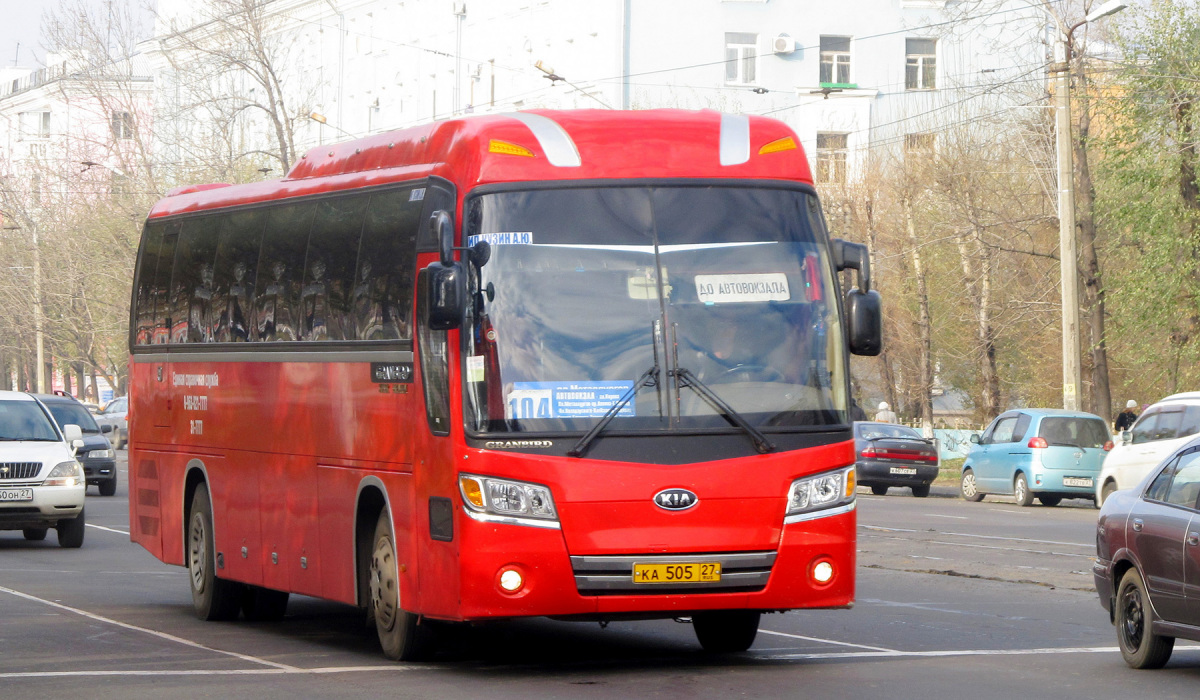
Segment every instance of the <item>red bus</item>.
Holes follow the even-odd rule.
[[[543,111],[455,119],[312,150],[282,179],[235,186],[204,185],[174,190],[151,209],[140,244],[131,311],[130,537],[165,562],[188,567],[196,612],[203,619],[280,618],[292,592],[357,605],[372,619],[388,658],[416,659],[434,648],[436,623],[529,616],[585,620],[688,618],[706,650],[745,650],[754,641],[761,612],[851,606],[855,591],[855,483],[847,355],[878,353],[880,300],[871,287],[866,247],[829,239],[804,152],[790,127],[765,117],[668,111]],[[857,286],[842,294],[838,271],[857,269]]]

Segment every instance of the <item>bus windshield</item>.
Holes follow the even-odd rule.
[[[732,429],[723,411],[680,377],[685,370],[757,429],[847,424],[843,334],[838,320],[837,291],[817,198],[807,190],[741,186],[668,186],[664,187],[585,187],[489,193],[472,197],[466,204],[466,245],[487,240],[491,254],[486,263],[469,265],[472,299],[465,328],[463,377],[468,429],[475,433],[542,433],[587,431],[649,371],[660,371],[621,408],[607,430],[624,432]]]

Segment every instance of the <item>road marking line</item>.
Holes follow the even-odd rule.
[[[852,647],[879,652],[900,653],[896,650],[880,647],[857,644],[827,639],[773,631],[760,628],[759,633],[791,638],[828,644]]]
[[[867,658],[929,658],[971,656],[1006,656],[1060,654],[1119,653],[1119,647],[1106,647],[1043,648],[1037,649],[955,650],[906,651],[877,652],[873,651],[857,652],[841,652],[804,654],[754,655],[756,659],[785,660]],[[1200,650],[1200,646],[1178,646],[1174,649],[1190,651]]]
[[[962,543],[955,543],[942,541],[930,540],[927,543],[948,545],[954,547],[979,548],[1003,551],[1031,553],[1084,558],[1091,560],[1095,559],[1094,555],[1085,554],[1067,553],[1012,547],[1005,547],[986,545]]]
[[[121,534],[128,536],[130,533],[126,531],[110,528],[105,527],[97,525],[90,523],[86,523],[86,526],[89,527],[105,531],[114,533]]]
[[[1093,548],[1096,544],[1093,542],[1086,543],[1040,540],[1036,539],[998,536],[992,536],[968,533],[941,531],[934,530],[935,534],[971,538],[1024,542],[1036,544],[1044,544]],[[931,531],[925,530],[905,529],[863,525],[858,526],[864,530],[884,532],[905,532],[914,533]]]
[[[0,586],[0,592],[7,593],[14,596],[80,615],[89,619],[114,625],[122,628],[147,634],[187,646],[211,652],[234,657],[248,662],[261,664],[284,670],[296,670],[296,667],[278,663],[255,657],[234,652],[218,649],[196,642],[162,632],[122,622],[91,613],[86,611],[34,596],[5,587]]]
[[[963,516],[954,516],[948,515],[932,514],[926,513],[922,514],[928,517],[932,517],[952,519],[963,519],[965,520],[970,518]]]
[[[22,672],[0,673],[0,679],[83,677],[194,676],[202,675],[225,676],[272,675],[287,675],[310,674],[318,675],[383,671],[408,671],[433,670],[441,667],[432,665],[424,666],[381,665],[375,666],[326,667],[309,669],[296,667],[241,669],[190,670],[142,670]]]

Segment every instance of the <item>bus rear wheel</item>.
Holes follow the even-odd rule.
[[[202,483],[197,486],[193,496],[189,519],[187,549],[187,564],[195,614],[200,620],[235,620],[241,608],[241,585],[234,582],[221,579],[216,576],[211,501],[206,484]]]
[[[384,655],[390,660],[405,661],[417,660],[427,657],[432,650],[433,642],[428,622],[422,624],[419,616],[400,608],[398,564],[390,520],[385,511],[378,519],[372,543],[369,571],[369,584],[371,612]]]
[[[706,652],[721,653],[744,652],[752,645],[756,637],[761,613],[757,611],[734,610],[695,613],[692,618],[694,631],[700,644]]]

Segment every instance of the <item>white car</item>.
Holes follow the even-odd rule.
[[[46,408],[32,396],[22,392],[0,391],[0,530],[22,530],[26,540],[44,540],[49,528],[56,528],[59,546],[66,548],[79,548],[84,541],[86,479],[83,467],[76,459],[75,450],[84,445],[79,425],[68,424],[60,431]]]
[[[1149,471],[1200,431],[1200,391],[1170,395],[1146,409],[1131,428],[1123,433],[1120,439],[1105,459],[1096,486],[1096,503],[1098,508],[1113,491],[1135,487]]]
[[[118,397],[108,402],[100,412],[94,417],[101,430],[108,438],[115,449],[122,449],[128,442],[128,421],[127,417],[128,397]]]

